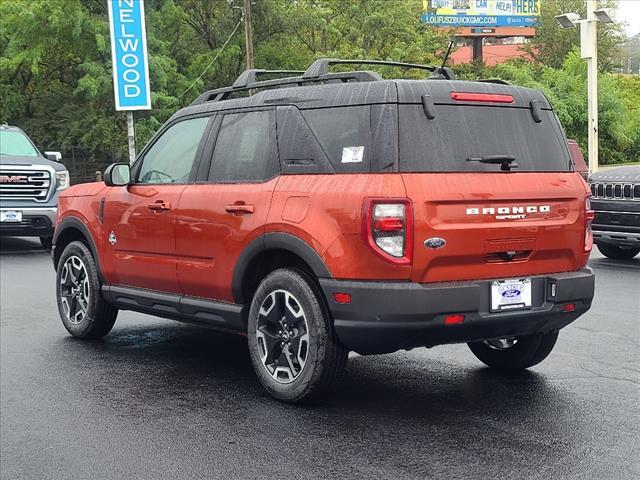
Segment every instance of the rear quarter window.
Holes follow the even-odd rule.
[[[302,115],[322,149],[333,166],[335,173],[370,172],[371,146],[371,123],[369,106],[354,106],[352,107],[344,107],[303,110]]]
[[[567,146],[559,124],[552,111],[542,110],[542,122],[536,124],[529,109],[525,108],[437,104],[434,109],[434,119],[427,118],[421,105],[399,105],[399,169],[403,172],[494,172],[500,170],[500,166],[469,161],[468,158],[498,155],[513,155],[518,167],[511,170],[517,172],[554,171],[571,171],[571,162]]]

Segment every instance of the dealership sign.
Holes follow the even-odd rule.
[[[533,27],[537,25],[540,9],[540,0],[423,0],[423,13],[420,19],[425,23],[441,27],[509,27],[522,26]]]
[[[115,101],[117,110],[147,110],[151,109],[146,36],[143,0],[107,0],[110,27]]]

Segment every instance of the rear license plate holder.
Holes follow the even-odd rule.
[[[532,306],[532,286],[530,278],[521,278],[517,279],[511,279],[492,281],[490,289],[491,312],[497,312],[527,309]]]

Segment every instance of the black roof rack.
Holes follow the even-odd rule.
[[[338,82],[342,83],[349,82],[365,82],[382,80],[381,76],[375,72],[367,71],[346,72],[332,73],[313,78],[305,78],[298,76],[248,83],[247,80],[251,80],[252,70],[249,70],[240,75],[231,87],[227,87],[211,90],[202,94],[193,101],[191,105],[195,105],[211,101],[220,101],[228,99],[233,93],[252,90],[274,88],[281,88],[291,86],[301,86],[309,83],[328,82]],[[246,73],[246,80],[240,81]]]
[[[506,85],[510,85],[510,83],[504,80],[496,78],[492,79],[480,79],[475,81],[479,82],[488,83],[492,83]]]
[[[313,78],[328,74],[330,65],[342,64],[361,65],[380,65],[407,68],[410,69],[419,69],[426,70],[432,73],[439,74],[448,79],[455,79],[455,76],[451,70],[447,68],[443,68],[427,65],[379,60],[360,60],[334,59],[324,58],[314,61],[304,74],[302,78]]]
[[[275,75],[291,77],[305,73],[301,70],[276,70],[254,69],[249,69],[241,73],[231,87],[238,88],[245,87],[250,84],[257,82],[257,77],[263,75]]]
[[[377,60],[349,60],[324,58],[314,61],[306,71],[250,69],[242,73],[231,86],[208,91],[202,94],[191,103],[195,105],[211,101],[219,101],[227,99],[235,92],[272,88],[281,88],[289,86],[301,86],[309,83],[328,82],[366,82],[383,80],[379,73],[371,71],[358,71],[329,73],[329,66],[336,64],[381,65],[426,70],[432,73],[430,79],[456,79],[455,75],[451,69],[418,64]],[[262,81],[257,81],[257,76],[268,75],[289,75],[294,74],[293,76]]]

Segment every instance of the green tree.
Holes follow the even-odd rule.
[[[121,158],[126,158],[126,123],[124,113],[114,111],[111,59],[106,0],[0,0],[0,120],[21,126],[43,147],[59,147],[64,152],[75,146],[98,151],[115,149]],[[318,57],[386,59],[420,63],[439,63],[452,32],[432,28],[418,21],[422,4],[421,0],[255,0],[253,16],[256,67],[279,69],[303,69]],[[241,15],[242,0],[234,0],[230,6],[228,0],[146,0],[145,4],[152,99],[152,111],[136,113],[136,130],[139,149],[170,115],[206,90],[230,84],[244,68],[246,51]],[[515,83],[542,88],[552,100],[569,133],[581,140],[586,131],[583,63],[572,52],[578,41],[577,31],[563,32],[555,26],[554,14],[573,9],[581,13],[582,0],[544,0],[540,36],[531,44],[538,63],[530,65],[511,63],[492,70],[480,65],[477,72],[461,67],[462,74],[501,75]],[[639,154],[637,122],[629,112],[637,112],[638,92],[632,80],[625,83],[605,75],[601,80],[601,132],[607,159]],[[616,28],[600,26],[600,57],[605,70],[614,54],[618,34]],[[377,68],[383,74],[422,77],[424,72],[403,72],[387,68]]]

